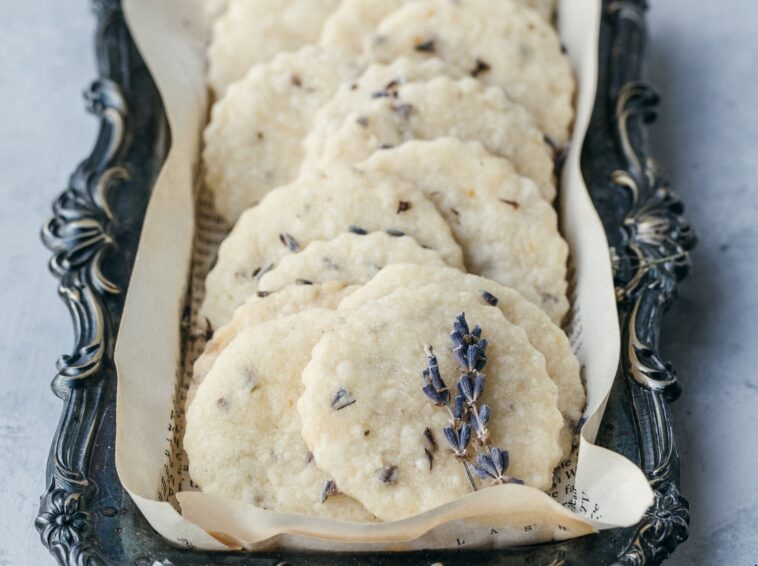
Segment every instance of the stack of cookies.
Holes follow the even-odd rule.
[[[552,22],[555,0],[232,0],[216,23],[209,53],[209,83],[217,98],[205,134],[204,167],[217,209],[233,226],[208,277],[200,317],[216,330],[194,367],[195,393],[189,406],[184,441],[193,480],[202,489],[274,511],[363,522],[388,521],[412,516],[496,483],[522,483],[545,491],[551,486],[554,468],[571,450],[574,432],[586,400],[578,363],[560,325],[569,308],[566,277],[568,247],[558,229],[554,161],[570,139],[574,78]]]

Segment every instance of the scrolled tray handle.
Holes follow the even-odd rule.
[[[125,122],[128,118],[128,107],[123,87],[126,50],[113,38],[124,38],[127,32],[119,1],[100,0],[92,3],[98,19],[97,34],[99,76],[84,93],[86,109],[100,120],[100,128],[93,151],[74,171],[66,188],[53,204],[53,217],[42,227],[42,240],[54,254],[49,263],[50,270],[59,280],[58,291],[72,316],[75,343],[72,353],[60,356],[51,387],[64,406],[52,445],[47,472],[47,488],[40,501],[40,508],[35,524],[42,541],[61,565],[92,565],[105,563],[91,534],[94,515],[88,508],[87,499],[95,487],[90,478],[90,461],[96,432],[103,410],[103,379],[116,379],[111,367],[116,325],[111,314],[114,300],[121,301],[122,289],[104,273],[103,264],[116,247],[112,228],[118,223],[109,204],[110,197],[130,175],[119,159],[125,143]]]
[[[622,336],[621,370],[627,381],[632,401],[632,412],[637,432],[641,466],[655,492],[655,501],[638,525],[628,547],[618,559],[618,564],[629,565],[658,564],[665,559],[688,537],[690,519],[689,504],[679,491],[679,457],[670,405],[682,392],[673,367],[660,353],[660,331],[664,314],[676,297],[678,283],[690,272],[689,252],[697,242],[694,232],[683,216],[683,205],[649,155],[646,127],[656,119],[660,96],[655,89],[640,79],[645,33],[645,0],[616,0],[604,3],[604,15],[613,34],[607,62],[605,106],[614,146],[616,167],[609,172],[606,189],[617,193],[621,213],[620,228],[611,248]]]

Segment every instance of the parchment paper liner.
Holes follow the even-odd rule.
[[[574,139],[563,171],[560,219],[573,256],[573,310],[568,327],[571,341],[582,365],[588,400],[578,453],[558,467],[555,485],[549,495],[528,487],[510,485],[484,490],[407,520],[375,525],[363,525],[264,511],[253,506],[193,490],[187,478],[181,436],[189,361],[202,344],[202,328],[187,328],[185,305],[189,295],[193,314],[202,296],[202,279],[225,228],[210,211],[206,193],[196,191],[201,134],[207,115],[208,96],[204,81],[206,40],[209,24],[202,0],[124,0],[123,6],[131,30],[162,95],[172,133],[172,147],[153,192],[146,216],[122,319],[115,355],[118,373],[116,464],[120,479],[152,526],[172,543],[205,550],[285,548],[323,550],[397,550],[464,547],[493,548],[571,538],[599,529],[636,524],[654,498],[643,473],[626,458],[593,444],[618,365],[620,341],[609,253],[603,228],[584,186],[579,167],[580,149],[594,103],[600,10],[599,0],[560,0],[560,31],[578,78],[577,114]]]

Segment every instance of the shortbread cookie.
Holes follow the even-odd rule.
[[[331,496],[322,504],[320,496],[323,484],[332,478],[316,467],[300,432],[300,421],[295,405],[302,389],[300,374],[309,359],[312,347],[337,320],[336,312],[327,310],[310,310],[244,329],[224,352],[200,387],[187,413],[184,446],[189,458],[190,475],[202,490],[249,503],[266,510],[364,522],[374,521],[373,517],[356,501],[344,495]]]
[[[484,276],[514,288],[549,314],[553,321],[560,323],[568,309],[566,273],[568,246],[559,233],[556,212],[541,196],[534,182],[517,174],[506,160],[492,156],[477,142],[465,143],[453,138],[441,138],[434,141],[412,141],[390,150],[379,151],[358,167],[369,170],[395,174],[421,188],[447,220],[456,239],[463,249],[464,259],[469,272]]]
[[[227,10],[228,6],[228,0],[204,0],[203,5],[204,12],[210,20],[214,20],[219,17]]]
[[[575,83],[568,57],[562,51],[557,31],[535,11],[511,0],[418,0],[405,4],[382,21],[370,42],[369,57],[381,62],[390,61],[401,55],[436,56],[469,73],[487,84],[502,88],[511,99],[524,106],[532,113],[543,132],[558,146],[568,143],[573,115],[573,100]]]
[[[332,239],[356,226],[369,231],[389,230],[394,234],[407,233],[421,245],[437,251],[446,263],[454,267],[463,268],[462,253],[444,219],[421,191],[411,184],[386,174],[363,172],[351,167],[336,166],[323,171],[313,171],[289,185],[270,192],[261,203],[243,214],[230,234],[220,246],[217,263],[206,279],[206,294],[201,313],[216,328],[230,320],[234,309],[257,291],[259,279],[283,257],[298,251],[314,240]]]
[[[261,277],[258,290],[267,293],[277,291],[293,284],[309,285],[331,281],[336,281],[348,284],[361,284],[369,280],[387,265],[398,263],[438,266],[446,266],[437,252],[422,247],[410,236],[394,236],[382,231],[369,234],[346,233],[328,241],[314,241],[299,253],[283,257],[274,268]],[[399,202],[398,210],[408,205]]]
[[[203,154],[207,184],[213,193],[216,209],[232,224],[245,209],[255,204],[271,189],[290,182],[296,177],[302,158],[302,140],[309,130],[316,111],[331,98],[341,82],[348,81],[359,73],[360,66],[352,57],[314,46],[307,46],[296,52],[281,54],[271,61],[254,67],[242,80],[229,87],[225,97],[214,105],[209,123],[204,134],[205,145]]]
[[[553,162],[550,150],[532,118],[524,108],[509,101],[500,89],[485,86],[471,78],[456,80],[446,77],[438,77],[428,81],[404,83],[385,89],[388,93],[367,94],[359,101],[347,91],[340,92],[318,112],[311,131],[304,143],[306,153],[302,171],[335,163],[357,163],[379,149],[397,146],[411,139],[429,140],[448,136],[482,143],[489,152],[509,159],[519,173],[533,180],[549,196],[553,191]]]
[[[304,391],[297,406],[302,419],[302,433],[319,467],[334,477],[340,489],[365,505],[368,510],[382,520],[400,519],[423,512],[472,492],[463,468],[448,446],[442,432],[449,419],[447,411],[431,403],[423,393],[421,372],[427,365],[423,344],[431,344],[438,355],[440,370],[449,387],[454,387],[460,374],[450,350],[450,334],[454,318],[464,311],[470,326],[481,325],[483,337],[488,340],[485,391],[481,401],[492,409],[488,427],[493,445],[510,451],[510,466],[507,473],[540,490],[550,487],[554,468],[561,456],[559,435],[563,420],[557,408],[557,390],[545,371],[545,358],[530,344],[524,331],[508,322],[499,309],[481,304],[476,294],[451,292],[448,286],[434,286],[398,291],[351,311],[343,311],[344,321],[333,329],[314,347],[311,360],[303,372]],[[435,440],[431,444],[426,436],[427,427]]]
[[[371,101],[382,99],[391,101],[398,97],[398,89],[407,83],[425,82],[443,76],[455,79],[466,78],[454,68],[437,58],[432,57],[428,58],[401,57],[388,64],[370,64],[359,76],[349,83],[341,85],[333,97],[320,108],[312,124],[312,131],[305,143],[309,154],[316,155],[323,153],[323,146],[332,134],[340,128],[349,114],[354,110],[363,108]],[[356,120],[366,121],[357,115]]]
[[[523,329],[532,345],[544,355],[548,374],[558,388],[558,406],[565,420],[562,442],[566,455],[570,452],[575,425],[582,416],[586,400],[585,390],[581,379],[579,363],[564,332],[549,320],[544,313],[512,289],[485,278],[463,273],[455,269],[408,265],[393,265],[387,267],[369,282],[349,294],[340,304],[340,309],[353,310],[368,302],[387,295],[398,289],[415,289],[433,283],[464,291],[480,294],[481,301],[498,307],[509,321]]]
[[[313,308],[335,309],[340,301],[357,288],[337,281],[329,281],[322,284],[304,285],[292,285],[272,294],[262,296],[254,295],[250,297],[234,311],[234,316],[228,323],[215,330],[211,339],[206,345],[202,354],[195,362],[193,368],[193,383],[200,383],[209,372],[217,358],[240,331],[250,326]]]
[[[342,49],[355,54],[361,54],[364,50],[364,44],[372,35],[381,20],[411,0],[343,0],[340,4],[325,22],[322,29],[320,43],[325,46]]]
[[[209,67],[207,80],[219,98],[224,93],[228,85],[242,78],[253,65],[267,62],[281,52],[293,51],[318,39],[323,24],[338,5],[340,0],[286,0],[228,0],[228,7],[223,15],[214,24],[212,38],[208,51]]]
[[[327,20],[324,24],[321,37],[322,44],[343,49],[356,53],[363,52],[368,46],[380,22],[396,10],[412,0],[342,0],[339,6]],[[521,3],[536,9],[542,16],[551,22],[555,8],[555,0],[520,0]]]

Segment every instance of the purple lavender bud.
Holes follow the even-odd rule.
[[[454,321],[454,330],[463,336],[468,335],[469,333],[469,328],[465,317],[465,313],[461,313]]]
[[[479,410],[477,414],[473,419],[472,422],[475,428],[475,431],[480,439],[484,439],[488,432],[487,429],[487,424],[489,420],[490,416],[490,410],[487,405],[483,405]]]
[[[459,443],[461,452],[465,452],[471,438],[471,426],[467,423],[463,423],[459,431]]]
[[[497,470],[490,456],[482,454],[477,457],[477,463],[479,467],[483,469],[486,473],[486,475],[492,479],[497,479],[500,475]]]
[[[492,479],[492,478],[488,471],[476,463],[471,463],[470,468],[480,479]]]
[[[431,380],[428,369],[424,369],[423,371],[422,369],[422,377],[424,381],[425,384],[431,384]]]
[[[483,298],[486,303],[492,306],[496,306],[497,305],[499,301],[497,297],[491,293],[485,290],[482,290],[481,293]]]
[[[291,252],[298,252],[300,248],[300,245],[294,237],[287,233],[279,234],[279,238],[282,244],[286,246]]]
[[[471,333],[471,334],[477,338],[479,338],[481,337],[481,333],[482,331],[479,325],[476,325]]]
[[[450,336],[453,348],[454,349],[460,348],[466,345],[461,334],[460,334],[455,330],[451,332]]]
[[[476,367],[478,362],[479,356],[479,348],[477,344],[473,344],[469,346],[468,345],[467,354],[466,366],[469,371],[473,371]]]
[[[425,377],[428,377],[435,389],[439,391],[446,389],[446,385],[442,379],[439,370],[438,361],[434,353],[431,345],[425,345],[425,351],[427,355],[427,360],[428,366],[424,373]]]
[[[479,350],[480,354],[480,356],[485,356],[486,354],[486,349],[489,343],[487,339],[486,338],[482,338],[478,343]]]
[[[321,503],[324,503],[330,496],[335,495],[339,493],[336,483],[332,480],[326,480],[323,485],[321,490],[320,499]]]
[[[431,384],[427,384],[421,389],[427,397],[437,405],[442,406],[446,405],[449,400],[449,391],[446,389],[438,391]]]
[[[474,366],[472,371],[479,371],[485,367],[486,363],[486,348],[488,343],[483,338],[480,342],[475,345],[476,350],[476,357],[474,362]]]
[[[432,362],[433,364],[432,366],[430,362],[429,373],[431,380],[432,385],[438,390],[446,389],[446,385],[442,379],[439,370],[436,357],[434,357]]]
[[[444,435],[448,443],[454,451],[458,452],[458,436],[455,430],[451,427],[447,427],[443,429]]]
[[[471,378],[465,374],[460,377],[457,386],[459,391],[461,395],[465,398],[468,403],[472,403],[475,401],[474,397],[473,382]]]
[[[458,457],[464,457],[471,437],[471,427],[467,423],[463,423],[458,431],[457,431],[451,427],[446,427],[443,431],[450,446]]]
[[[482,405],[478,412],[479,418],[479,422],[482,426],[486,426],[489,421],[490,417],[490,410],[489,406],[485,404],[486,405]]]
[[[508,468],[509,462],[509,454],[507,450],[500,450],[499,448],[493,447],[490,451],[491,459],[498,473],[498,476],[502,476]]]
[[[460,369],[466,370],[467,366],[467,360],[465,352],[467,351],[466,345],[461,345],[453,350],[453,354],[455,358],[456,362]]]
[[[455,404],[453,412],[453,417],[456,419],[462,419],[464,414],[463,407],[464,397],[458,394],[455,398]]]
[[[483,393],[485,386],[485,378],[483,374],[479,372],[477,372],[473,380],[473,396],[475,400],[479,399]]]

